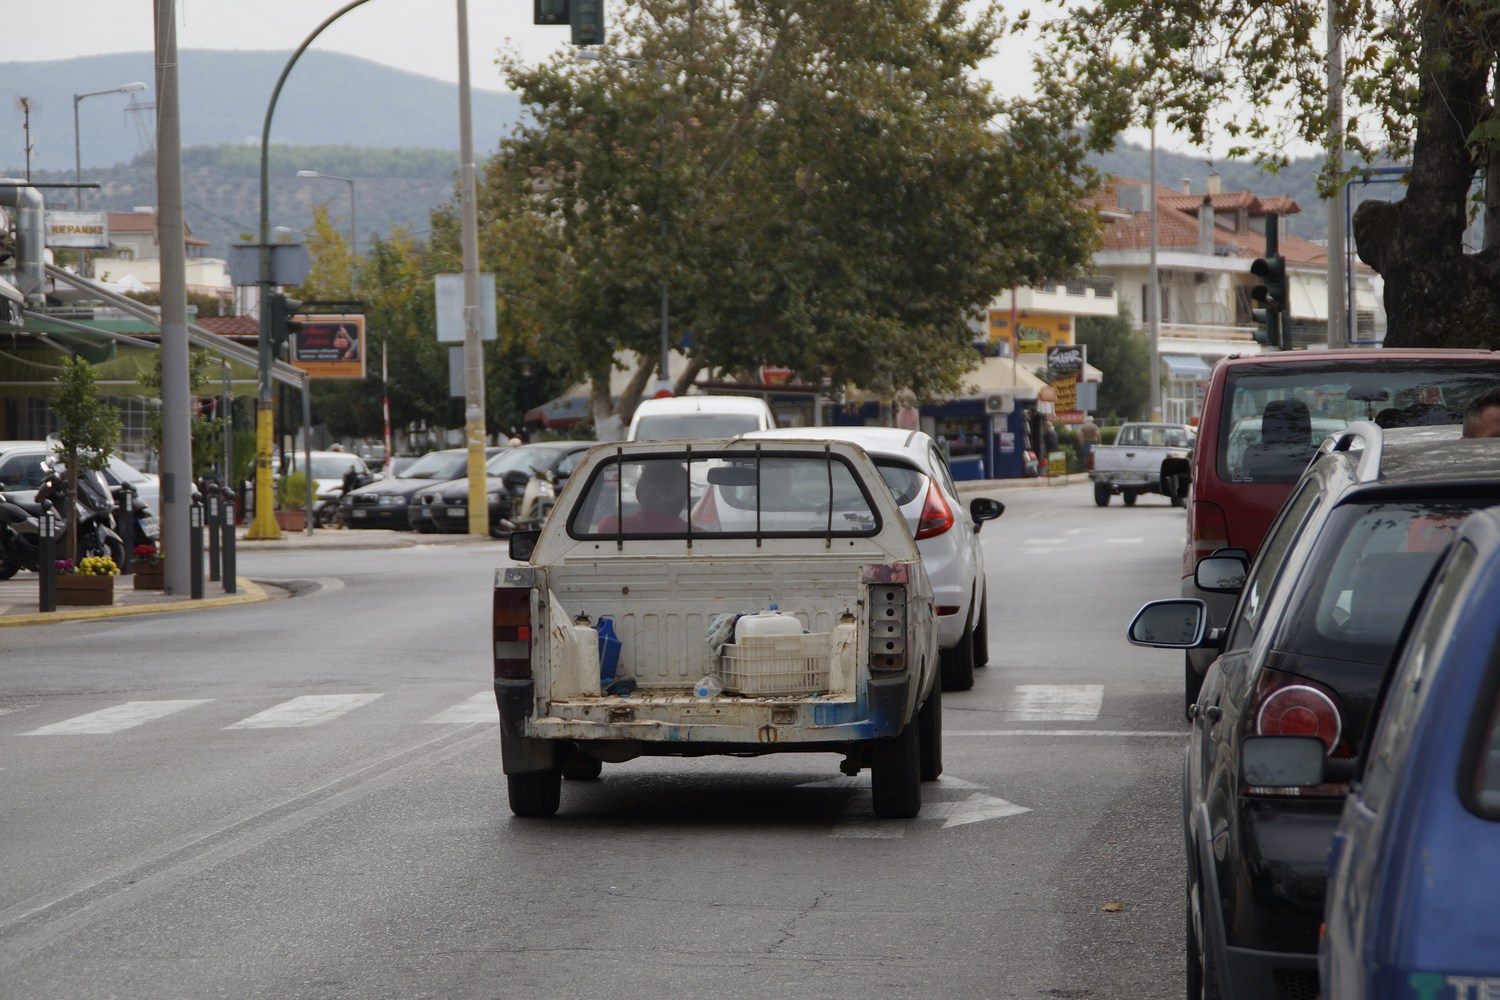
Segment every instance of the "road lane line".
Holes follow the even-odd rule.
[[[1105,686],[1092,684],[1076,685],[1018,685],[1002,709],[1014,721],[1086,721],[1098,718],[1102,705]]]
[[[299,696],[225,727],[225,729],[242,729],[310,727],[329,721],[382,697],[380,693]]]
[[[453,706],[424,721],[429,724],[455,724],[498,723],[498,710],[493,690],[479,692],[463,702]]]
[[[214,699],[187,699],[183,700],[132,701],[48,725],[22,734],[29,736],[56,735],[99,735],[112,733],[137,726],[191,707],[207,703]]]
[[[1138,544],[1143,543],[1145,539],[1142,537],[1117,537],[1104,539],[1107,543],[1116,544]]]

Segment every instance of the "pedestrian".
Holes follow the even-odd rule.
[[[1093,446],[1101,442],[1102,436],[1099,427],[1090,417],[1086,417],[1085,421],[1080,425],[1077,434],[1081,452],[1081,458],[1084,468],[1088,469]]]
[[[1049,456],[1058,450],[1059,444],[1059,437],[1051,418],[1045,418],[1043,426],[1043,441],[1046,452]]]
[[[1486,391],[1475,397],[1466,408],[1463,415],[1463,437],[1470,438],[1500,437],[1500,386]]]

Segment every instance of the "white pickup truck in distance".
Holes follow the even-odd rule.
[[[931,587],[907,524],[876,466],[859,446],[842,442],[694,440],[596,445],[574,471],[543,529],[511,536],[511,557],[529,564],[497,569],[493,607],[494,684],[500,713],[502,758],[512,812],[525,816],[549,816],[560,807],[561,778],[596,777],[602,765],[644,756],[758,755],[791,752],[840,753],[844,774],[870,768],[875,813],[887,817],[913,817],[921,807],[920,781],[937,779],[942,769],[938,641]]]
[[[1196,430],[1191,425],[1168,423],[1127,423],[1121,425],[1113,445],[1095,445],[1091,451],[1087,473],[1094,485],[1094,499],[1098,506],[1107,506],[1112,496],[1118,493],[1126,505],[1133,505],[1142,493],[1164,493],[1162,482],[1162,464],[1169,458],[1186,459],[1190,456]],[[1173,496],[1172,506],[1184,506],[1185,500]]]

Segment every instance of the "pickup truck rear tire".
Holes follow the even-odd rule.
[[[975,656],[974,645],[974,630],[972,624],[967,624],[956,646],[948,649],[940,649],[940,683],[944,690],[963,691],[972,689],[974,682]]]
[[[921,785],[920,720],[912,720],[897,737],[874,741],[872,753],[872,793],[874,814],[881,818],[913,818],[921,809]]]
[[[1171,496],[1171,506],[1178,508],[1184,508],[1188,505],[1185,497],[1177,496]]]
[[[1134,506],[1138,500],[1139,494],[1134,491],[1122,491],[1121,496],[1123,503],[1127,506]]]
[[[562,771],[559,767],[550,770],[506,775],[509,805],[515,815],[525,817],[546,817],[555,815],[560,805]]]
[[[1112,493],[1111,489],[1107,484],[1095,482],[1094,487],[1094,500],[1097,506],[1103,507],[1108,506]]]
[[[919,733],[920,777],[921,781],[933,781],[940,777],[943,768],[942,755],[942,733],[941,684],[936,684],[920,710],[918,719]]]

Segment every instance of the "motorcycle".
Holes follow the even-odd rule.
[[[557,476],[550,470],[533,468],[533,473],[529,478],[520,472],[508,472],[503,478],[507,488],[511,495],[509,516],[502,518],[499,523],[500,530],[505,533],[534,529],[542,526],[555,503],[557,495]]]
[[[343,496],[352,490],[376,481],[379,477],[372,473],[361,473],[351,469],[345,472],[340,487],[316,495],[313,514],[315,527],[342,527],[341,501]]]
[[[43,462],[44,478],[33,500],[7,499],[0,502],[0,579],[8,579],[21,569],[37,571],[41,537],[41,518],[50,511],[56,515],[55,539],[61,540],[65,535],[68,513],[66,468],[54,458]],[[124,545],[114,528],[114,498],[104,477],[99,472],[84,472],[78,477],[77,528],[78,557],[109,556],[118,566],[124,562]]]

